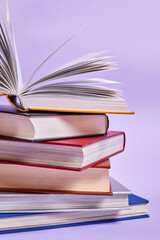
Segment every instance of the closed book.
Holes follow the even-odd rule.
[[[113,210],[113,209],[104,210],[100,210],[82,211],[54,213],[41,213],[37,214],[33,213],[8,213],[0,214],[0,233],[24,232],[27,231],[50,229],[75,226],[90,224],[94,224],[111,222],[115,222],[125,220],[137,219],[142,218],[148,218],[147,209],[148,200],[142,198],[133,194],[128,194],[129,202],[129,208],[123,209],[122,208]]]
[[[80,138],[60,140],[49,141],[43,142],[29,142],[14,140],[0,139],[0,146],[1,144],[0,153],[0,163],[7,163],[27,165],[34,166],[56,168],[60,168],[74,170],[83,170],[96,164],[110,157],[123,151],[125,144],[125,133],[116,131],[108,131],[107,135],[100,136]]]
[[[9,164],[0,164],[0,190],[3,191],[28,192],[41,192],[48,193],[52,192],[57,193],[61,193],[84,194],[93,194],[112,195],[111,186],[109,176],[109,170],[106,168],[99,168],[93,167],[81,172],[68,170],[69,171],[63,170],[46,168],[27,166]]]
[[[91,136],[102,135],[106,133],[109,125],[108,118],[105,114],[68,114],[62,113],[60,114],[52,112],[38,112],[40,111],[35,112],[31,111],[29,112],[23,113],[17,110],[11,106],[4,105],[0,107],[0,136],[11,138],[13,138],[30,141],[43,141],[57,139],[71,138],[78,137]]]
[[[11,192],[0,192],[0,213],[5,213],[32,212],[55,212],[74,211],[78,210],[79,211],[100,210],[111,209],[124,208],[128,207],[128,194],[131,194],[131,191],[110,176],[110,180],[112,188],[113,195],[111,197],[110,195],[80,194],[53,193],[47,194],[49,193],[33,193]]]

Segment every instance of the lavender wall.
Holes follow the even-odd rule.
[[[119,180],[127,186],[136,194],[138,194],[150,200],[149,211],[151,217],[149,219],[113,224],[105,224],[94,226],[53,230],[41,232],[23,234],[23,239],[35,239],[35,237],[43,239],[47,236],[47,239],[63,239],[64,235],[68,239],[76,238],[81,239],[82,237],[96,239],[106,239],[106,235],[111,239],[160,239],[160,234],[157,222],[160,197],[159,189],[160,173],[159,175],[160,163],[159,144],[160,132],[159,120],[160,114],[160,98],[159,94],[160,86],[160,74],[159,70],[160,58],[160,2],[155,0],[134,0],[129,1],[125,0],[83,0],[79,1],[69,0],[9,0],[10,10],[24,79],[26,79],[39,63],[52,51],[76,31],[83,25],[91,20],[92,22],[65,47],[57,54],[49,66],[49,69],[86,53],[94,51],[109,50],[108,54],[113,55],[118,63],[118,70],[93,75],[115,80],[122,82],[117,87],[123,90],[130,109],[136,112],[136,116],[129,116],[109,115],[110,121],[110,129],[117,130],[125,130],[127,139],[125,152],[111,159],[112,168],[111,172],[112,176]],[[3,236],[2,239],[22,239],[20,234],[10,236]]]

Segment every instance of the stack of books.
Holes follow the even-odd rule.
[[[94,53],[75,60],[55,70],[51,73],[35,81],[34,76],[43,65],[57,50],[52,53],[34,72],[24,86],[22,83],[17,52],[8,9],[7,7],[7,23],[3,17],[0,29],[0,94],[5,95],[12,106],[1,106],[0,111],[0,225],[0,233],[51,228],[99,222],[124,220],[129,219],[147,217],[147,200],[135,195],[120,183],[110,177],[109,173],[111,157],[122,152],[125,146],[125,133],[121,131],[109,131],[109,119],[105,113],[133,113],[128,110],[125,100],[119,97],[120,92],[105,86],[114,82],[98,78],[83,80],[65,79],[74,75],[111,69],[114,64],[108,61],[109,56],[98,57],[101,53]]]

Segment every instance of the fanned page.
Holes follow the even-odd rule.
[[[16,63],[12,48],[9,36],[5,22],[3,18],[3,16],[1,16],[0,31],[0,91],[1,93],[12,94],[16,94],[16,91],[14,91],[17,87],[17,78]]]
[[[109,112],[114,113],[130,113],[124,99],[120,98],[121,92],[115,89],[108,88],[108,84],[118,83],[117,82],[100,78],[91,78],[83,79],[74,78],[72,77],[95,72],[110,70],[114,68],[115,63],[110,61],[111,56],[104,56],[105,52],[101,52],[91,53],[76,59],[65,64],[54,70],[50,73],[36,80],[35,77],[39,70],[43,70],[44,65],[78,33],[80,31],[77,32],[56,49],[38,66],[23,86],[18,56],[10,17],[8,5],[7,6],[7,21],[1,13],[0,34],[0,94],[6,94],[8,99],[13,106],[23,111],[27,109],[40,110],[45,110],[71,112],[86,112],[105,113]],[[18,108],[17,98],[21,106]]]

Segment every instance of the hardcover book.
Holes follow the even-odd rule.
[[[87,170],[80,172],[55,169],[44,168],[28,166],[17,165],[9,164],[11,165],[4,164],[0,164],[0,191],[28,192],[53,193],[53,192],[58,193],[86,194],[101,194],[112,195],[111,186],[109,176],[109,170],[106,168],[88,168]]]
[[[0,146],[1,144],[0,153],[0,162],[7,164],[17,164],[33,166],[41,167],[56,168],[68,169],[75,170],[83,170],[96,164],[110,157],[123,151],[125,144],[125,133],[116,131],[108,131],[106,135],[100,136],[80,138],[69,139],[48,141],[44,142],[29,142],[14,140],[4,139],[0,139]]]
[[[115,83],[115,82],[100,78],[78,79],[71,78],[71,77],[89,73],[111,70],[116,63],[110,62],[110,56],[105,56],[103,52],[91,53],[67,63],[64,65],[52,70],[52,72],[35,80],[38,72],[55,54],[59,50],[73,38],[77,34],[75,34],[67,40],[47,57],[35,70],[31,75],[28,80],[23,83],[18,57],[12,26],[9,13],[8,4],[7,6],[7,16],[5,19],[1,13],[0,30],[0,87],[0,95],[6,95],[9,102],[16,108],[22,111],[28,111],[29,109],[36,110],[41,110],[67,112],[108,113],[133,113],[130,112],[124,99],[120,97],[121,93],[117,90],[108,88],[108,83]]]
[[[63,227],[67,227],[76,225],[93,224],[126,220],[142,218],[146,218],[149,217],[147,213],[147,208],[148,200],[142,198],[132,194],[128,194],[130,208],[122,209],[122,208],[114,210],[113,209],[101,211],[101,210],[82,211],[54,213],[41,213],[37,214],[33,213],[19,213],[14,214],[10,213],[6,214],[0,214],[0,232],[3,233],[20,232],[27,231],[40,230],[56,228]]]
[[[108,117],[104,114],[75,114],[63,113],[59,114],[52,112],[29,112],[23,113],[19,111],[12,107],[4,105],[0,107],[0,136],[19,139],[23,140],[34,141],[44,141],[48,140],[69,138],[89,136],[104,135],[107,131],[109,124]]]

